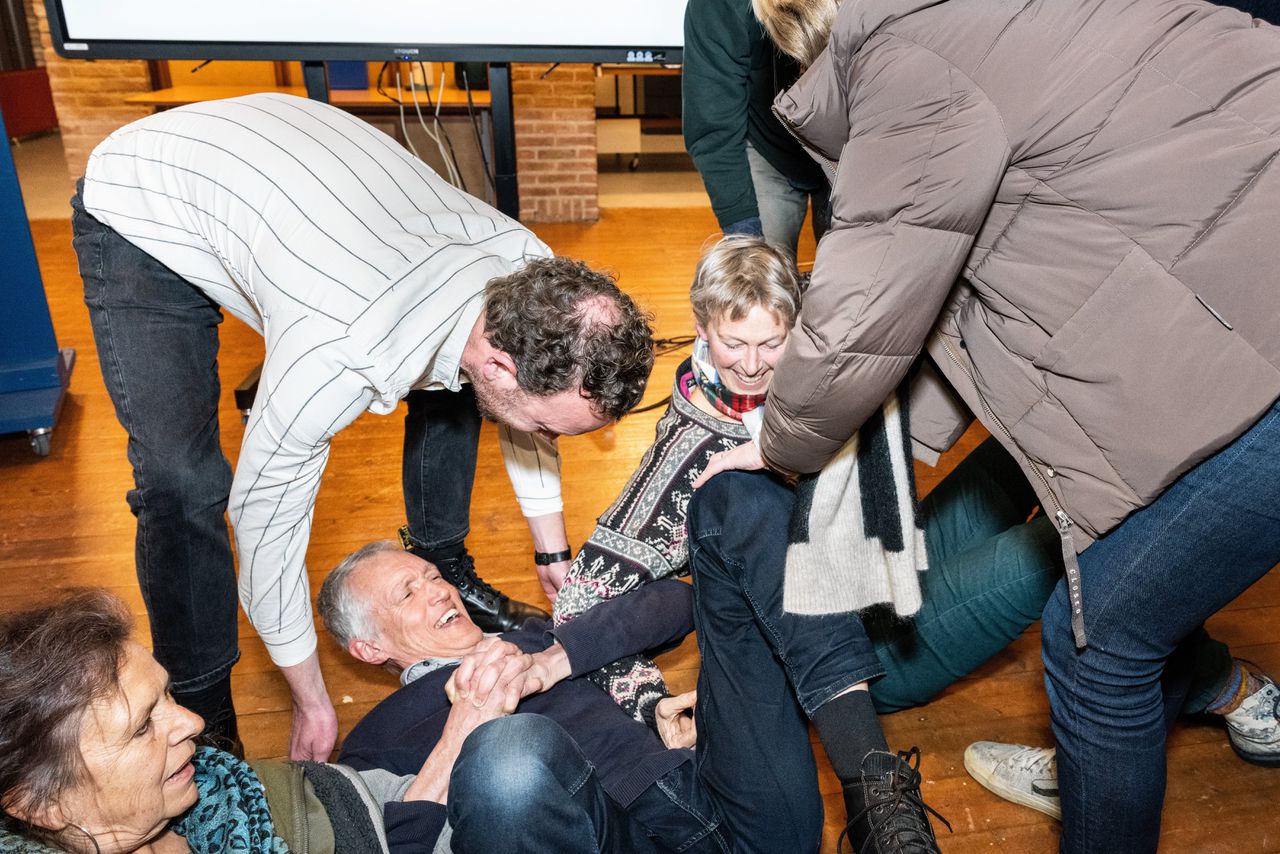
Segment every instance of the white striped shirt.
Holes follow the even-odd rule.
[[[262,94],[180,108],[142,119],[116,131],[94,150],[85,175],[84,204],[89,213],[174,271],[265,336],[266,356],[255,404],[244,436],[229,506],[239,558],[240,600],[277,665],[302,662],[317,646],[304,561],[315,501],[333,435],[366,410],[387,415],[412,388],[459,389],[459,358],[482,307],[485,283],[551,251],[522,225],[448,184],[386,135],[337,108],[288,95]],[[504,430],[501,442],[512,482],[526,516],[560,511],[559,464],[554,442]]]

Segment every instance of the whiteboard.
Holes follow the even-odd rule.
[[[683,41],[683,16],[687,0],[384,0],[375,4],[326,0],[220,0],[216,3],[185,0],[46,0],[55,46],[62,55],[92,58],[453,60],[566,60],[616,62],[677,62]]]

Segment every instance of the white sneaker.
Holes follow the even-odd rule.
[[[1242,759],[1259,766],[1280,767],[1280,688],[1267,676],[1255,670],[1253,674],[1265,680],[1262,688],[1245,698],[1237,709],[1223,716],[1227,725],[1228,736],[1233,749]]]
[[[1032,808],[1060,820],[1061,812],[1056,767],[1056,749],[1043,748],[986,741],[980,741],[969,745],[964,754],[964,767],[976,781],[1001,798]]]

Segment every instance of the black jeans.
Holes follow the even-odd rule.
[[[196,692],[227,678],[238,657],[236,579],[225,515],[233,475],[219,443],[218,327],[223,317],[216,301],[85,212],[79,191],[72,200],[74,241],[104,382],[118,418],[128,435],[127,451],[136,484],[126,497],[137,522],[135,549],[137,575],[148,614],[155,658],[169,671],[176,694]]]
[[[481,423],[472,386],[464,385],[459,392],[414,390],[407,394],[402,469],[403,493],[410,536],[417,545],[429,551],[448,550],[462,546],[469,531],[469,512],[475,472]]]

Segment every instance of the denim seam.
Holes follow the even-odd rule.
[[[595,774],[595,768],[588,762],[586,762],[584,771],[579,779],[566,787],[571,796],[576,795],[587,782]]]
[[[1159,530],[1152,533],[1143,549],[1128,560],[1129,572],[1148,555],[1165,536],[1170,529],[1176,526],[1189,510],[1192,501],[1188,500],[1183,502]],[[1224,462],[1230,464],[1250,447],[1257,438],[1256,434],[1243,443],[1237,443],[1230,448]],[[1099,616],[1110,609],[1122,585],[1112,584],[1100,609],[1094,612]],[[1249,432],[1264,425],[1268,419],[1279,417],[1272,408]]]
[[[664,778],[660,777],[655,783],[671,802],[697,820],[701,826],[701,831],[690,837],[675,850],[684,851],[718,830],[722,822],[719,816],[713,821],[704,816],[690,804],[680,797],[676,791],[666,783]],[[722,843],[719,847],[724,850]]]
[[[847,688],[884,674],[883,665],[870,665],[855,672],[855,679],[849,682],[849,677],[843,677],[815,691],[805,692],[809,696],[821,696],[826,695],[822,701],[815,704],[808,702],[802,697],[794,673],[794,668],[786,655],[782,651],[783,643],[772,623],[764,614],[760,606],[749,590],[740,583],[739,588],[750,605],[762,630],[773,640],[773,652],[783,664],[786,670],[797,700],[809,717],[836,693]],[[742,578],[743,565],[725,556],[724,561],[738,569],[737,577]]]
[[[231,670],[241,657],[241,652],[237,649],[229,661],[219,665],[202,675],[180,682],[173,682],[170,689],[175,693],[182,693],[198,691],[211,686],[229,674]]]
[[[811,703],[800,702],[807,716],[811,719],[816,712],[833,699],[838,694],[854,686],[884,675],[886,671],[881,665],[876,667],[868,667],[856,672],[854,679],[843,678],[817,691],[812,692],[812,696],[819,699]]]
[[[916,626],[925,625],[944,619],[954,612],[983,599],[991,594],[998,593],[1012,587],[1022,584],[1028,577],[1040,574],[1038,570],[1033,569],[1020,575],[1016,578],[1005,582],[994,587],[988,588],[978,597],[972,598],[960,603],[956,603],[946,610],[936,614],[932,618],[922,622],[912,617]]]
[[[446,537],[439,540],[431,541],[427,541],[419,538],[410,531],[409,538],[412,545],[423,550],[432,551],[451,546],[457,545],[463,543],[470,532],[470,527],[468,525],[463,528],[459,534]]]

